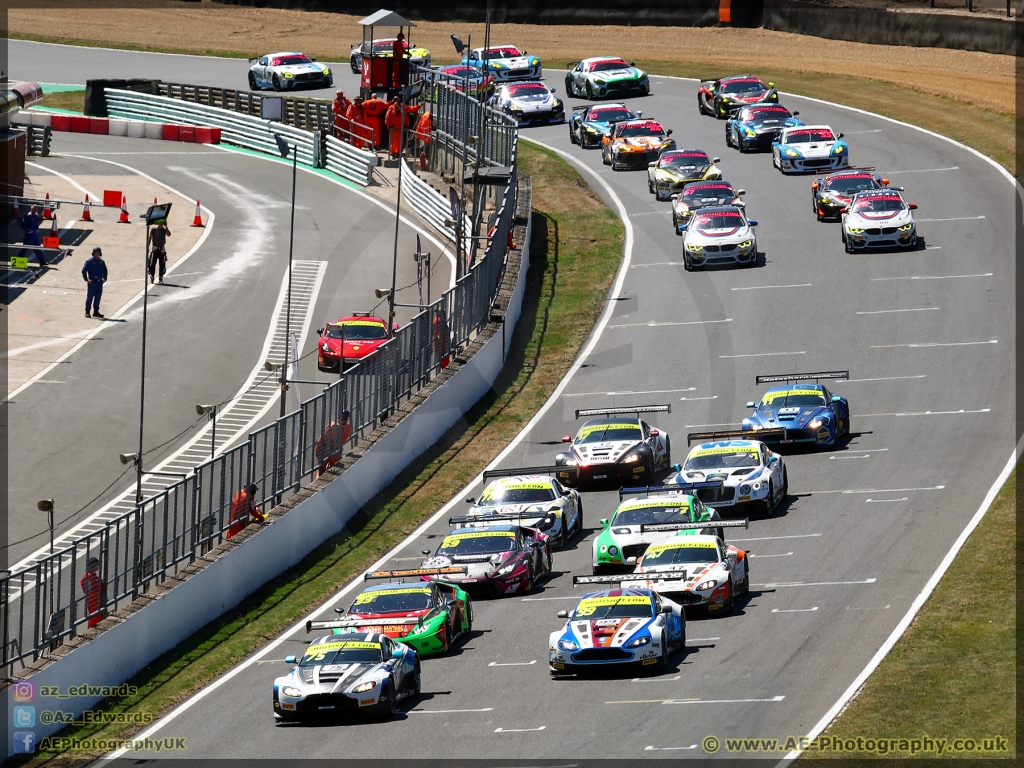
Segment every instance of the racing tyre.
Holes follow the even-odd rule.
[[[407,693],[408,696],[419,696],[421,692],[421,672],[420,663],[417,657],[415,664],[413,675],[407,677],[403,682],[403,688]]]
[[[528,565],[527,578],[524,591],[527,592],[532,592],[535,580],[535,571],[532,562]]]
[[[249,89],[253,91],[259,90],[258,88],[254,74],[250,71],[248,74],[248,81]]]
[[[851,239],[844,236],[843,239],[846,253],[850,254],[854,254],[855,250]]]
[[[360,74],[360,66],[356,63],[356,59],[354,57],[350,57],[350,67],[353,74]]]
[[[444,621],[444,635],[445,641],[441,652],[447,653],[450,649],[454,638],[455,637],[454,628],[452,624],[450,613],[449,614]]]
[[[472,632],[473,618],[473,607],[471,598],[467,594],[467,598],[465,606],[465,621],[466,627],[463,634],[468,635]]]
[[[731,137],[731,133],[727,126],[725,133],[725,140],[727,147],[734,147]]]
[[[279,92],[281,91],[281,85],[280,80],[277,75],[274,75],[272,82],[274,91]]]
[[[656,663],[650,667],[650,675],[659,675],[664,673],[668,666],[668,657],[671,651],[670,650],[666,643],[667,642],[666,635],[663,633],[661,638],[662,654],[658,659]]]
[[[570,142],[573,144],[580,144],[576,137],[575,132],[572,128],[570,123],[569,134]]]
[[[788,497],[788,472],[784,469],[783,473],[782,490],[781,496],[784,501]]]
[[[769,481],[768,493],[764,503],[764,513],[765,517],[773,517],[775,513],[776,509],[774,494],[774,488],[771,481]]]
[[[385,702],[378,705],[381,719],[388,720],[394,716],[397,706],[397,693],[393,678],[389,678],[387,685],[387,698]]]
[[[583,508],[582,497],[581,497],[578,504],[577,517],[577,521],[574,530],[574,536],[583,536]]]
[[[683,260],[684,270],[690,272],[694,271],[694,268],[690,260],[688,255],[684,253]]]
[[[671,457],[671,445],[670,438],[666,436],[665,445],[666,445],[665,460],[665,468],[669,468],[672,466]]]
[[[728,596],[726,601],[723,606],[723,615],[730,615],[734,612],[735,606],[735,588],[734,584],[730,579],[729,584]]]
[[[593,90],[591,85],[588,80],[586,84],[585,89],[587,99],[592,100],[594,99]]]
[[[736,146],[740,153],[748,153],[748,148],[744,142],[741,139]]]

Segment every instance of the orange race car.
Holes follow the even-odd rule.
[[[624,168],[644,168],[651,162],[656,162],[663,151],[676,148],[675,141],[669,137],[673,131],[665,129],[655,120],[645,118],[620,122],[613,125],[609,134],[602,139],[602,161],[614,170],[620,170]]]

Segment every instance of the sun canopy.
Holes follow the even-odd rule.
[[[358,24],[364,26],[389,26],[410,27],[415,25],[411,22],[395,12],[386,9],[382,9],[359,21]]]

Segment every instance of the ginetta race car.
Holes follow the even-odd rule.
[[[573,112],[569,119],[569,132],[571,142],[586,148],[601,146],[603,138],[609,135],[614,124],[628,120],[635,119],[642,116],[642,112],[632,113],[624,104],[615,103],[611,104],[583,105],[573,107]]]
[[[746,527],[746,523],[724,522],[717,511],[704,505],[694,494],[703,489],[721,488],[721,481],[701,482],[642,488],[620,489],[620,503],[611,519],[600,520],[602,529],[593,542],[592,569],[593,574],[634,566],[651,542],[677,535],[681,531],[697,531],[705,533],[717,533],[724,538],[724,527]],[[641,497],[623,501],[625,496],[636,494]]]
[[[801,126],[802,122],[795,118],[800,111],[791,112],[780,104],[760,103],[739,108],[727,121],[725,128],[725,138],[727,146],[738,148],[741,153],[754,149],[769,149],[784,128]]]
[[[498,81],[502,81],[526,79],[533,80],[540,79],[542,72],[542,65],[540,59],[535,56],[529,56],[526,51],[521,51],[514,46],[508,45],[491,47],[487,49],[479,48],[471,50],[462,60],[462,64],[482,70],[486,68],[488,73]]]
[[[307,718],[339,717],[351,713],[373,713],[389,717],[393,715],[399,698],[419,695],[421,689],[419,660],[415,650],[384,635],[370,633],[340,636],[326,635],[318,638],[309,645],[300,659],[295,656],[284,657],[286,663],[295,665],[286,676],[275,679],[273,689],[273,708],[276,721],[292,721]]]
[[[797,173],[822,169],[839,169],[849,166],[849,150],[842,133],[837,134],[828,126],[803,126],[784,129],[772,144],[773,165],[783,173]]]
[[[564,106],[562,101],[556,97],[554,89],[550,89],[542,82],[527,81],[501,84],[488,103],[496,109],[503,112],[514,120],[521,126],[537,123],[556,124],[565,122]]]
[[[745,209],[737,206],[704,207],[694,214],[684,226],[683,255],[684,270],[689,271],[705,266],[735,263],[752,268],[757,264],[758,256],[756,237],[753,230],[759,222],[746,218]]]
[[[678,473],[665,481],[666,487],[678,483],[721,481],[720,488],[696,490],[696,495],[706,506],[720,509],[737,507],[754,508],[770,516],[774,514],[777,505],[786,498],[788,490],[788,477],[783,457],[771,451],[761,440],[771,435],[780,440],[785,437],[781,430],[759,430],[758,440],[751,440],[751,432],[737,431],[694,433],[688,434],[688,442],[703,441],[691,449],[685,463],[673,465]]]
[[[555,465],[566,468],[556,475],[562,484],[576,487],[597,482],[652,480],[656,471],[671,466],[671,447],[669,435],[650,427],[639,415],[645,413],[671,413],[671,405],[649,405],[647,406],[576,410],[575,418],[599,415],[604,418],[587,420],[573,438],[568,435],[562,436],[562,442],[570,444],[568,448],[555,456]]]
[[[685,616],[680,605],[648,589],[613,588],[585,594],[573,611],[558,611],[558,616],[567,620],[563,628],[551,634],[549,641],[549,670],[552,677],[591,670],[627,665],[656,674],[664,671],[672,654],[685,648]],[[594,582],[595,577],[573,577],[574,584]]]
[[[892,248],[913,249],[917,247],[918,239],[913,211],[917,208],[916,204],[906,204],[899,188],[880,189],[856,193],[848,207],[842,208],[842,238],[847,254],[863,249],[881,249]]]
[[[409,41],[403,41],[403,46],[407,52],[410,64],[429,67],[431,62],[431,55],[429,50],[421,47],[410,47]],[[393,58],[393,48],[396,38],[385,38],[383,39],[373,39],[372,44],[372,57]],[[362,43],[354,45],[350,53],[350,63],[351,71],[355,74],[360,74],[362,59]]]
[[[490,596],[496,596],[529,592],[537,583],[550,575],[552,559],[549,539],[542,531],[514,525],[497,525],[489,528],[459,527],[445,536],[435,552],[422,551],[427,557],[420,566],[425,569],[465,567],[467,573],[438,576],[423,575],[424,580],[440,579],[458,586],[468,592]]]
[[[685,185],[680,193],[672,195],[672,225],[677,235],[682,235],[689,223],[694,212],[706,207],[729,206],[746,207],[741,198],[747,192],[743,189],[736,189],[728,182],[720,179],[715,181],[701,182],[692,182]]]
[[[421,656],[447,652],[456,639],[467,635],[472,630],[473,612],[471,597],[458,586],[441,581],[396,582],[367,586],[354,600],[347,610],[339,607],[334,610],[340,614],[338,619],[327,621],[306,621],[306,632],[329,629],[336,635],[380,633],[411,647]],[[383,571],[366,574],[365,579],[394,579],[396,573],[415,578],[427,575],[444,576],[440,569],[415,569],[408,571]],[[465,568],[456,568],[453,573],[465,573]]]
[[[645,118],[616,123],[608,135],[602,139],[602,162],[616,170],[645,167],[648,163],[656,161],[663,152],[675,148],[675,141],[670,138],[672,129],[665,130],[657,121]]]
[[[854,195],[863,191],[879,190],[888,187],[889,180],[872,173],[875,168],[851,168],[829,174],[823,178],[818,178],[811,184],[812,196],[812,209],[819,221],[830,219],[840,220],[843,209],[848,207]]]
[[[749,591],[748,553],[731,545],[726,545],[719,537],[708,535],[689,535],[657,542],[649,547],[638,563],[634,575],[637,580],[622,580],[623,587],[652,589],[686,607],[704,607],[712,612],[731,613],[735,606],[735,600]]]
[[[757,78],[750,75],[735,75],[714,80],[702,81],[698,91],[698,109],[701,114],[708,114],[720,119],[726,118],[735,110],[745,105],[759,102],[778,103],[779,98],[774,83],[765,84]]]
[[[367,313],[357,313],[330,323],[317,331],[320,337],[318,341],[318,369],[327,372],[339,372],[342,365],[350,365],[358,362],[374,352],[389,339],[386,321]],[[399,330],[399,325],[393,324],[393,331]]]
[[[650,89],[649,80],[647,73],[622,59],[615,57],[597,57],[569,63],[565,81],[567,95],[589,99],[621,96],[627,94],[647,95]]]
[[[468,527],[486,527],[509,522],[544,532],[551,540],[553,548],[562,549],[573,536],[583,533],[583,508],[581,495],[578,491],[564,487],[558,480],[548,475],[566,471],[564,467],[534,467],[486,471],[483,476],[485,481],[491,480],[478,499],[466,498],[467,503],[473,504],[468,515],[449,520]]]
[[[248,60],[251,64],[248,75],[249,90],[271,88],[276,91],[304,88],[327,88],[333,86],[333,76],[328,65],[321,64],[299,52],[279,52]]]
[[[698,149],[674,149],[662,152],[657,161],[648,164],[648,190],[660,201],[669,199],[673,193],[680,192],[687,183],[695,181],[716,180],[721,178],[721,172],[715,163],[721,162],[719,158],[709,158],[705,151]]]
[[[770,388],[758,403],[751,401],[745,404],[754,411],[742,421],[741,430],[766,443],[812,443],[818,446],[834,446],[841,436],[851,434],[851,420],[847,399],[831,393],[817,380],[824,379],[849,379],[849,371],[827,371],[755,377],[756,384],[780,382],[788,382],[783,385]],[[777,439],[780,428],[784,433],[782,439]],[[773,430],[763,436],[759,434],[762,430]]]

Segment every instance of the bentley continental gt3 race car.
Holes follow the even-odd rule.
[[[467,498],[466,502],[473,505],[468,514],[451,520],[467,527],[486,527],[509,522],[544,532],[550,539],[553,548],[562,549],[574,535],[582,534],[583,520],[582,497],[578,491],[564,486],[552,475],[566,471],[565,467],[528,467],[486,471],[483,475],[485,482],[491,480],[478,499]]]
[[[273,708],[277,721],[292,721],[310,718],[336,718],[355,713],[370,713],[389,717],[394,714],[399,697],[419,696],[421,688],[419,659],[415,650],[382,634],[369,633],[362,635],[326,635],[313,640],[301,657],[287,656],[284,662],[295,665],[286,676],[275,679],[273,689]]]
[[[648,425],[640,416],[645,413],[671,413],[671,406],[666,404],[601,409],[584,409],[575,411],[575,419],[587,416],[602,416],[585,422],[574,438],[565,434],[561,442],[569,444],[568,448],[556,455],[554,464],[561,468],[557,476],[562,484],[574,487],[600,482],[635,482],[641,479],[651,482],[656,472],[671,465],[671,443],[668,435]]]
[[[704,207],[694,214],[684,226],[683,255],[684,270],[688,271],[711,265],[734,264],[750,267],[756,266],[758,259],[757,242],[753,230],[758,221],[747,219],[745,209],[737,206]]]
[[[675,193],[680,192],[687,183],[695,181],[708,181],[721,179],[721,172],[716,164],[720,162],[720,158],[709,158],[705,151],[698,149],[674,149],[662,152],[657,161],[648,164],[648,189],[658,201],[667,200]]]
[[[784,129],[777,140],[772,143],[773,165],[783,173],[798,173],[823,169],[835,170],[849,166],[849,150],[842,133],[837,134],[828,126],[806,126]]]
[[[609,134],[602,139],[602,160],[604,164],[612,166],[612,170],[637,169],[657,160],[662,152],[675,148],[675,141],[670,138],[672,130],[663,128],[657,121],[645,118],[620,122],[613,125]]]
[[[907,204],[898,188],[857,192],[848,206],[841,209],[842,238],[847,254],[866,249],[915,249],[918,245],[918,238],[913,211],[917,208],[916,204]]]
[[[409,64],[429,67],[431,63],[431,55],[429,50],[421,47],[410,47],[409,41],[403,41],[403,46],[408,54]],[[392,58],[396,38],[383,38],[372,40],[372,55],[375,57]],[[362,43],[354,45],[350,53],[350,69],[355,74],[360,74],[362,61]]]
[[[778,103],[779,98],[774,83],[765,84],[757,78],[750,75],[735,75],[712,80],[702,81],[698,91],[698,109],[701,114],[707,114],[723,120],[735,110],[745,105],[761,102],[768,103]]]
[[[386,321],[367,313],[356,312],[333,323],[329,323],[318,330],[318,367],[321,371],[338,373],[343,365],[351,365],[360,361],[374,352],[389,339]],[[399,330],[399,325],[393,324],[393,331]]]
[[[762,103],[741,107],[727,120],[725,128],[725,138],[727,146],[736,147],[741,153],[756,149],[771,149],[772,142],[777,140],[783,129],[804,125],[796,117],[800,111],[791,112],[780,104]]]
[[[785,382],[780,386],[771,387],[756,404],[752,401],[745,404],[754,411],[742,421],[741,430],[766,443],[811,443],[817,446],[834,446],[842,436],[851,434],[851,420],[848,402],[845,398],[831,393],[819,380],[824,379],[849,379],[849,371],[818,372],[763,376],[756,376],[755,384]],[[782,439],[777,439],[777,429],[784,432]],[[773,430],[762,437],[759,433],[764,430]]]
[[[823,178],[818,178],[811,184],[812,196],[812,209],[819,221],[831,219],[841,220],[842,210],[848,207],[854,195],[863,191],[879,190],[888,187],[889,180],[872,173],[875,168],[868,167],[864,168],[851,168],[831,173]]]
[[[472,630],[473,610],[471,597],[456,585],[440,581],[395,582],[368,586],[358,595],[347,609],[336,608],[339,619],[326,621],[306,621],[306,633],[328,629],[338,636],[373,633],[383,634],[412,648],[421,656],[447,652],[456,639],[467,635]],[[442,576],[445,569],[414,569],[410,571],[383,571],[366,574],[365,580],[394,579],[397,572],[415,578],[427,575]],[[465,568],[454,568],[451,573],[465,574]]]
[[[586,148],[601,147],[603,138],[609,135],[614,124],[628,120],[632,120],[642,116],[642,112],[635,113],[626,108],[625,104],[617,103],[575,106],[569,120],[569,133],[571,142]]]
[[[557,124],[565,122],[565,115],[563,102],[555,96],[554,88],[549,89],[544,83],[535,81],[502,83],[488,102],[492,106],[515,120],[520,127],[535,124]]]
[[[547,535],[538,530],[514,525],[498,525],[486,528],[465,527],[458,521],[465,518],[451,518],[448,523],[459,526],[444,537],[435,552],[422,550],[426,557],[421,567],[425,569],[465,567],[466,574],[453,573],[442,576],[423,575],[424,580],[440,579],[458,586],[471,594],[497,596],[530,592],[537,583],[550,575],[552,561],[550,543]]]
[[[733,206],[744,208],[745,204],[740,198],[747,193],[744,189],[736,189],[728,182],[720,179],[715,181],[701,182],[693,182],[686,184],[680,193],[671,196],[672,202],[672,224],[677,235],[682,235],[689,223],[694,212],[706,207]]]
[[[771,517],[778,504],[785,499],[788,491],[788,475],[783,457],[769,449],[762,441],[767,438],[785,439],[784,430],[759,430],[758,440],[751,439],[751,432],[735,431],[692,433],[688,434],[688,442],[700,441],[690,452],[684,464],[673,465],[678,474],[666,480],[664,484],[722,481],[718,488],[697,490],[696,495],[706,506],[721,509],[741,507],[752,508]]]
[[[589,99],[615,97],[619,97],[629,94],[645,96],[650,92],[649,75],[632,63],[616,57],[595,57],[569,64],[565,79],[567,96],[584,97]]]
[[[649,589],[614,588],[586,593],[573,611],[558,611],[558,617],[567,620],[563,628],[551,634],[549,641],[549,670],[552,677],[592,670],[632,667],[656,674],[664,671],[672,654],[685,648],[685,617],[681,606]],[[591,583],[603,577],[574,577],[573,583]]]
[[[251,64],[248,75],[249,90],[257,90],[271,88],[276,91],[289,90],[297,90],[301,88],[328,88],[333,86],[333,76],[328,65],[321,64],[299,52],[279,52],[248,60]]]

